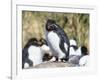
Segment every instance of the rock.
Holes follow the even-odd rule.
[[[67,62],[66,63],[62,62],[45,62],[43,63],[42,63],[38,65],[34,66],[34,68],[51,68],[64,67],[75,67],[75,64],[74,64]]]

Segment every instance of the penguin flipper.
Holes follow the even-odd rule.
[[[61,38],[59,46],[63,53],[67,54],[67,51],[65,47],[66,44]]]
[[[67,44],[61,39],[60,42],[59,46],[63,53],[66,55],[64,59],[65,60],[67,61],[69,58],[69,52]]]

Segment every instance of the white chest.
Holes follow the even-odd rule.
[[[49,33],[48,34],[47,39],[48,37],[48,42],[49,42],[53,49],[58,50],[59,45],[60,41],[60,40],[57,34],[52,31]]]
[[[30,46],[28,50],[29,55],[29,59],[33,61],[33,64],[34,66],[39,64],[42,63],[42,56],[43,56],[40,48],[35,46]]]
[[[54,55],[54,56],[58,56],[60,58],[64,57],[65,55],[61,50],[59,46],[60,40],[60,39],[57,34],[52,31],[48,33],[47,38],[49,45]]]

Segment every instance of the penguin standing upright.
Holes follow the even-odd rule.
[[[68,62],[75,64],[78,64],[79,62],[80,57],[76,52],[78,48],[76,41],[74,39],[70,39],[70,45],[69,54],[69,58]]]
[[[51,19],[47,20],[45,28],[46,30],[45,36],[46,34],[46,40],[52,52],[53,56],[55,56],[57,61],[59,60],[62,61],[67,61],[69,58],[69,47],[70,45],[69,40],[66,34],[62,28],[58,25],[56,23],[54,20],[49,20]]]

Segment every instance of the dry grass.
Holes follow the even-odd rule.
[[[70,39],[73,38],[75,38],[78,44],[78,46],[83,45],[87,46],[89,50],[89,14],[84,14],[80,13],[82,14],[76,13],[62,13],[46,12],[41,12],[27,11],[23,11],[22,14],[22,24],[23,32],[22,30],[23,40],[22,39],[23,47],[29,39],[33,37],[37,37],[35,38],[40,39],[42,37],[46,38],[45,37],[44,34],[44,30],[45,24],[47,19],[52,19],[56,21],[58,25],[59,24],[62,27],[67,34]]]

